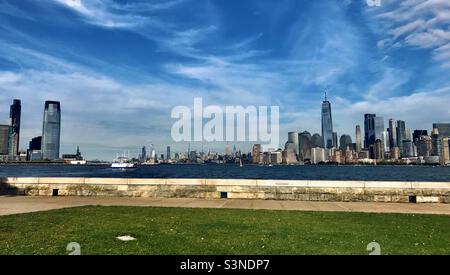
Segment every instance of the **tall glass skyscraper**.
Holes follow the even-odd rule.
[[[325,93],[325,99],[322,104],[322,133],[323,143],[326,148],[332,148],[334,144],[333,141],[333,127],[332,118],[331,105],[327,98],[327,96]]]
[[[431,153],[432,156],[440,156],[441,150],[441,141],[438,128],[433,128],[431,135],[432,148]]]
[[[361,129],[360,125],[357,125],[356,127],[356,131],[355,135],[356,139],[356,152],[359,153],[361,152],[361,145],[362,147],[361,142],[362,142],[361,139]]]
[[[405,121],[403,121],[399,120],[398,122],[397,120],[397,127],[396,131],[397,135],[397,144],[400,149],[401,152],[403,152],[403,144],[405,140],[407,140],[406,128],[406,124]]]
[[[364,117],[364,127],[365,133],[364,146],[366,149],[368,148],[375,143],[375,131],[374,118],[377,116],[374,114],[365,114]]]
[[[396,131],[397,125],[397,121],[393,119],[390,119],[389,122],[389,141],[390,149],[397,147],[397,129]]]
[[[288,142],[289,142],[293,143],[296,149],[295,150],[297,156],[300,156],[299,138],[299,134],[296,132],[289,132],[288,135]]]
[[[333,132],[333,143],[332,148],[338,148],[338,136],[337,132]]]
[[[382,140],[385,131],[384,122],[384,118],[382,117],[376,117],[374,118],[375,134],[375,140],[379,139]],[[386,143],[388,143],[388,141],[386,138]]]
[[[60,143],[61,119],[61,110],[60,103],[55,101],[45,101],[45,106],[43,122],[42,148],[43,159],[48,160],[52,160],[59,159]]]
[[[450,137],[450,123],[434,123],[433,125],[433,129],[435,128],[437,129],[439,133],[439,137],[441,138],[446,137]]]
[[[166,151],[166,160],[169,160],[167,161],[171,160],[171,147],[169,146],[167,146]]]
[[[8,145],[9,151],[9,155],[13,157],[14,157],[18,155],[20,138],[20,134],[21,112],[21,101],[17,99],[14,99],[13,103],[10,107],[10,127]]]
[[[382,117],[377,117],[376,114],[365,114],[364,124],[365,128],[365,140],[364,142],[365,148],[369,148],[372,145],[374,145],[376,140],[382,140],[383,136],[383,132],[385,131],[384,126],[384,118]]]
[[[3,156],[8,155],[8,144],[9,138],[10,126],[8,125],[0,125],[0,156]]]

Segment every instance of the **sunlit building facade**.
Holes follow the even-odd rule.
[[[20,139],[21,109],[21,101],[17,99],[14,99],[13,103],[10,107],[10,123],[8,143],[8,149],[10,157],[14,157],[18,156]]]
[[[55,101],[47,101],[45,104],[43,123],[42,146],[42,154],[44,160],[54,160],[59,159],[60,153],[60,145],[61,123],[61,110],[60,103]]]
[[[333,139],[333,125],[332,120],[331,103],[328,101],[326,96],[325,95],[325,99],[322,104],[322,130],[323,146],[326,148],[332,148],[334,144]]]

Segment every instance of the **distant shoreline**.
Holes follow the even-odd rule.
[[[9,163],[5,162],[7,163],[0,163],[0,166],[87,166],[91,167],[96,166],[110,166],[110,164],[108,163],[98,163],[100,164],[94,163],[82,165],[75,165],[63,163],[52,163],[48,162],[36,163],[29,162],[19,163],[13,162],[15,163]]]
[[[339,164],[331,163],[329,164],[322,164],[288,165],[276,165],[254,164],[244,164],[244,166],[276,167],[450,167],[450,166],[446,165],[432,164],[418,164],[414,163],[406,164],[372,164]],[[107,167],[111,165],[111,163],[89,163],[81,165],[70,164],[66,163],[52,162],[0,162],[0,167],[3,166],[55,166],[78,167],[97,167]],[[137,167],[160,166],[186,166],[190,165],[197,166],[206,166],[210,165],[217,166],[238,166],[238,164],[232,163],[221,164],[211,163],[172,163],[174,164],[160,163],[162,164],[148,165],[138,164]]]

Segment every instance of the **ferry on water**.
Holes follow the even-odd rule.
[[[119,156],[114,160],[113,161],[111,165],[111,168],[120,169],[130,169],[135,167],[135,164],[130,160],[129,156],[122,155],[124,156]]]

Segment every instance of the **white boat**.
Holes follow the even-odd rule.
[[[86,165],[87,163],[87,161],[83,160],[72,160],[71,162],[70,160],[70,165]]]
[[[118,157],[112,162],[111,167],[111,168],[120,169],[127,169],[134,168],[135,166],[135,164],[131,162],[130,158],[126,156],[120,156],[122,157]]]

